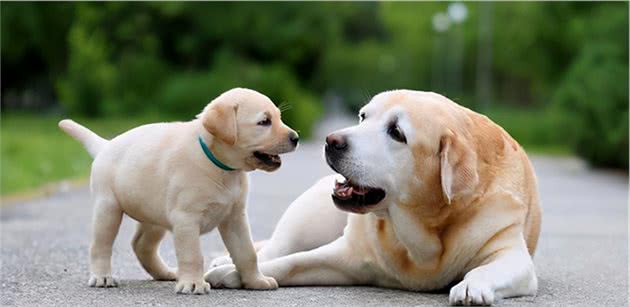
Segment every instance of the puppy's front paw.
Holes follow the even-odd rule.
[[[205,274],[204,279],[210,283],[212,287],[221,288],[241,288],[241,279],[239,274],[233,264],[229,264],[227,265],[219,266],[211,269]]]
[[[243,281],[244,288],[248,289],[263,290],[269,290],[276,289],[278,288],[278,284],[276,280],[272,277],[265,276],[261,274],[258,274],[254,279],[247,281]]]
[[[117,281],[111,276],[103,276],[91,275],[88,282],[88,286],[93,287],[106,288],[113,287],[117,287],[118,285]]]
[[[449,301],[450,305],[492,305],[494,301],[494,292],[489,285],[483,282],[474,281],[465,279],[450,290]]]
[[[210,284],[202,280],[195,281],[189,280],[181,280],[177,282],[175,287],[176,293],[181,294],[194,294],[199,295],[204,294],[208,294],[211,288]]]
[[[211,269],[212,268],[233,263],[231,257],[226,255],[227,256],[218,257],[213,260],[210,265]]]

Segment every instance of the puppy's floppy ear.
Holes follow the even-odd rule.
[[[236,143],[238,134],[236,116],[238,109],[238,104],[231,102],[215,102],[208,105],[201,114],[197,116],[201,121],[206,130],[220,140],[229,145],[233,145]]]
[[[440,175],[443,194],[449,204],[456,198],[467,193],[473,192],[479,181],[477,169],[477,155],[470,147],[456,136],[453,132],[449,131],[447,135],[443,136],[440,142]]]

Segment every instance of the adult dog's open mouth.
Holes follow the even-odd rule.
[[[366,209],[376,205],[385,198],[386,193],[383,189],[379,188],[358,185],[347,179],[341,182],[336,180],[332,195],[333,201],[338,208],[342,210],[358,213],[364,213]]]
[[[259,160],[261,162],[266,165],[276,167],[281,165],[281,159],[279,155],[275,154],[269,154],[258,151],[253,152],[253,156]]]

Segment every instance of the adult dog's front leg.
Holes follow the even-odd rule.
[[[450,290],[450,294],[449,301],[451,305],[490,305],[497,299],[520,296],[535,295],[537,290],[537,280],[531,257],[524,246],[518,248],[510,249],[499,252],[483,265],[476,268],[467,273],[462,281]]]
[[[325,285],[356,285],[369,283],[369,263],[363,264],[360,259],[356,258],[348,246],[346,238],[342,237],[331,243],[310,251],[301,252],[278,258],[260,264],[260,270],[267,276],[273,277],[282,286]],[[241,287],[241,282],[233,265],[225,265],[212,269],[206,276],[206,280],[210,281],[213,286],[218,287],[237,288]]]

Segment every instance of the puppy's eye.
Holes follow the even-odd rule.
[[[365,113],[361,113],[359,114],[360,122],[361,122],[365,120]]]
[[[388,127],[387,134],[394,140],[401,143],[407,143],[406,137],[398,125],[394,122],[395,123],[391,123]]]
[[[257,125],[264,126],[270,126],[272,124],[271,119],[267,118],[265,118],[265,119],[258,122]]]

